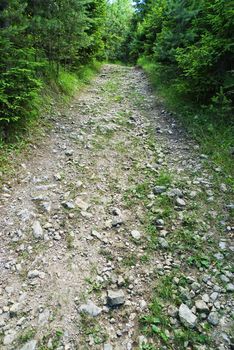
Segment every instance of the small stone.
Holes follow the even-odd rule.
[[[29,271],[28,274],[28,278],[32,279],[35,278],[39,277],[40,275],[40,271],[36,270],[31,270],[33,271]]]
[[[228,283],[226,287],[227,292],[234,292],[234,284],[230,283]]]
[[[44,325],[48,323],[50,315],[50,310],[48,309],[46,309],[41,313],[39,315],[38,321],[39,325]]]
[[[183,304],[181,304],[179,308],[179,316],[180,320],[186,327],[193,328],[196,326],[197,318],[194,314],[188,307],[187,305]]]
[[[73,202],[71,201],[67,201],[69,202],[63,202],[62,204],[64,207],[65,208],[70,210],[75,208],[75,206]]]
[[[113,218],[112,223],[112,227],[117,227],[123,224],[123,220],[121,216],[117,216]]]
[[[81,305],[79,309],[79,312],[82,312],[88,314],[93,317],[97,317],[102,311],[102,309],[94,304],[90,299],[86,304]]]
[[[177,316],[178,312],[178,310],[175,306],[171,305],[168,307],[168,315],[175,318]]]
[[[11,306],[9,311],[10,317],[16,317],[18,312],[19,312],[20,308],[20,304],[18,303],[16,303]]]
[[[44,235],[43,234],[43,230],[39,221],[35,221],[33,224],[33,234],[36,239],[42,239]]]
[[[185,207],[186,205],[185,201],[181,198],[179,197],[177,197],[176,202],[177,205],[181,207]]]
[[[124,286],[125,282],[125,279],[121,276],[119,276],[117,281],[117,285],[120,287]]]
[[[209,309],[205,302],[202,300],[197,300],[195,303],[196,310],[199,312],[203,312],[208,313],[209,311]]]
[[[118,306],[121,305],[125,303],[125,296],[123,291],[121,290],[116,291],[110,290],[108,290],[107,293],[107,304],[112,307]]]
[[[27,342],[24,346],[19,349],[20,350],[36,350],[37,341],[36,340],[32,340],[28,342]]]
[[[153,190],[153,192],[155,195],[160,194],[165,192],[167,188],[165,187],[167,186],[155,186]]]
[[[135,230],[133,230],[132,232],[131,230],[131,235],[134,239],[139,240],[141,237],[141,233],[139,231]]]
[[[102,235],[98,232],[96,230],[92,230],[91,233],[92,236],[100,240],[102,240]]]
[[[108,344],[104,344],[103,349],[104,350],[112,350],[113,348],[111,344],[107,343]]]
[[[85,211],[87,211],[90,206],[88,205],[90,204],[88,204],[78,197],[77,197],[75,201],[76,206],[82,210]]]
[[[214,253],[214,257],[218,260],[220,261],[224,259],[224,258],[223,254],[219,253],[216,253],[215,255]]]
[[[161,236],[158,240],[160,246],[163,248],[167,249],[169,246],[169,244],[167,240],[162,237]]]
[[[13,343],[17,336],[17,332],[13,330],[12,329],[9,333],[4,336],[3,343],[5,346],[9,345]]]
[[[160,228],[163,228],[165,224],[164,220],[162,219],[158,219],[158,221],[157,219],[155,223],[156,227]]]
[[[219,316],[217,312],[211,312],[208,317],[208,322],[214,326],[218,325],[219,323]]]

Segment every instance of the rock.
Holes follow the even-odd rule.
[[[67,201],[69,202],[64,202],[62,203],[63,207],[70,210],[75,208],[75,206],[73,202],[71,201]]]
[[[99,315],[102,311],[102,309],[94,304],[90,299],[86,304],[81,305],[79,309],[79,312],[82,312],[90,315],[91,316],[95,317]]]
[[[159,244],[162,248],[166,248],[165,249],[169,247],[169,244],[167,240],[162,237],[161,236],[158,240]]]
[[[121,215],[121,210],[118,208],[113,208],[112,210],[112,214],[115,216],[121,216],[122,214]]]
[[[141,237],[141,233],[139,231],[135,230],[133,230],[132,232],[131,230],[131,235],[134,239],[139,240]]]
[[[123,291],[121,290],[114,291],[112,290],[108,290],[107,293],[107,304],[112,307],[118,306],[124,304],[125,302],[125,296]]]
[[[168,191],[167,195],[170,197],[181,197],[179,198],[183,197],[183,194],[181,190],[177,188],[173,188],[175,189],[170,189],[172,190]]]
[[[78,197],[77,197],[75,201],[76,206],[80,209],[84,211],[87,211],[90,206],[89,204],[88,204]]]
[[[168,315],[172,317],[177,317],[178,313],[178,311],[177,307],[176,307],[172,305],[171,304],[168,308]]]
[[[36,270],[31,270],[33,271],[29,271],[28,274],[28,278],[32,279],[35,278],[39,277],[40,275],[40,271]]]
[[[219,323],[219,314],[216,312],[211,312],[209,315],[207,321],[208,319],[208,322],[214,326],[218,325]]]
[[[18,312],[19,312],[20,308],[20,304],[18,303],[16,303],[11,306],[9,311],[10,317],[16,317]]]
[[[186,306],[188,305],[182,304],[181,304],[179,308],[179,316],[180,320],[184,325],[185,326],[190,328],[194,328],[196,326],[197,318],[193,312]]]
[[[155,221],[155,224],[158,229],[159,227],[159,229],[164,227],[165,223],[163,219],[159,219]]]
[[[167,186],[156,186],[153,188],[153,192],[155,195],[160,194],[165,192],[167,188],[165,187]]]
[[[3,339],[3,343],[5,346],[9,345],[13,343],[17,336],[17,332],[15,330],[11,330],[10,332],[9,330],[9,333],[5,335]]]
[[[206,303],[202,300],[198,300],[196,301],[195,302],[195,306],[197,311],[199,312],[203,312],[208,313],[209,311],[209,309]]]
[[[98,238],[96,239],[102,240],[102,235],[98,232],[96,230],[92,230],[91,233],[92,236]]]
[[[39,221],[35,221],[33,224],[33,234],[36,239],[42,239],[44,237],[43,230],[41,226]]]
[[[177,205],[181,207],[185,207],[186,205],[185,201],[181,198],[179,197],[177,197],[176,202]]]
[[[31,340],[24,345],[24,346],[19,349],[20,350],[36,350],[37,341],[35,340]]]
[[[50,310],[48,309],[46,309],[41,313],[39,315],[38,321],[39,325],[44,325],[48,323],[50,315]]]
[[[124,286],[125,282],[125,279],[121,276],[119,276],[117,281],[117,285],[120,287]]]
[[[224,258],[223,254],[222,254],[218,252],[219,253],[214,254],[214,257],[218,260],[220,261],[224,259]]]
[[[113,348],[111,344],[107,343],[108,344],[104,344],[103,349],[104,350],[112,350]]]
[[[234,292],[234,284],[230,283],[228,283],[226,287],[227,292]]]
[[[113,218],[112,223],[112,227],[117,227],[123,224],[123,218],[121,216],[117,216]]]

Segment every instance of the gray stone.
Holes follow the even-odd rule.
[[[131,235],[134,239],[139,240],[141,237],[141,233],[139,231],[135,230],[133,230],[132,232],[131,230]]]
[[[173,197],[177,196],[178,197],[183,197],[183,194],[181,190],[177,188],[173,188],[175,189],[171,189],[168,193],[168,196]]]
[[[107,293],[107,304],[112,307],[121,305],[125,303],[125,296],[123,291],[121,290],[114,291],[112,290],[108,290]]]
[[[90,205],[83,201],[81,198],[77,197],[75,201],[76,206],[80,209],[84,211],[87,211],[90,206]]]
[[[211,324],[215,326],[219,324],[219,314],[216,312],[211,312],[208,317],[208,322]]]
[[[75,207],[74,203],[71,201],[67,201],[69,202],[63,202],[62,205],[67,209],[74,209]]]
[[[117,227],[123,224],[123,218],[120,216],[115,216],[112,221],[112,227]]]
[[[196,326],[197,318],[195,314],[189,309],[187,305],[183,304],[181,304],[179,308],[179,316],[180,320],[186,327],[193,328]]]
[[[9,345],[13,343],[17,336],[17,332],[15,330],[11,330],[10,332],[9,330],[9,333],[5,335],[3,339],[3,343],[5,346]]]
[[[33,279],[31,278],[36,278],[40,276],[40,271],[36,270],[31,270],[33,271],[29,271],[28,274],[28,278]]]
[[[41,313],[39,315],[38,321],[39,325],[44,325],[48,323],[50,315],[50,310],[48,309],[46,309]]]
[[[33,224],[33,234],[36,239],[42,239],[44,235],[43,234],[43,230],[39,221],[35,221]]]
[[[234,290],[234,284],[230,283],[228,283],[226,287],[227,292],[233,292]]]
[[[86,304],[81,305],[79,309],[79,312],[82,312],[90,315],[91,316],[95,317],[99,315],[102,311],[102,309],[94,304],[90,299]]]
[[[20,308],[20,304],[18,303],[16,303],[11,306],[9,311],[10,317],[16,317],[18,312],[19,312]]]
[[[24,346],[19,349],[20,350],[36,350],[37,341],[35,340],[31,340],[24,345]]]
[[[208,313],[209,311],[209,309],[206,303],[202,300],[197,300],[195,303],[196,310],[199,312],[203,312]]]
[[[111,344],[107,343],[108,344],[104,344],[103,349],[104,350],[112,350],[113,348]]]
[[[166,191],[166,186],[155,186],[153,190],[153,192],[155,195],[163,193]]]
[[[167,240],[162,237],[161,236],[158,240],[159,244],[162,248],[166,248],[165,249],[169,247],[169,244]]]
[[[179,197],[177,197],[176,202],[177,205],[181,207],[185,207],[186,205],[185,201],[181,198]]]

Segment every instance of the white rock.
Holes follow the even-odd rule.
[[[178,198],[177,196],[176,203],[177,205],[181,207],[187,206],[186,205],[185,201],[181,198],[179,196]]]
[[[20,350],[36,350],[37,341],[36,340],[32,340],[28,342],[27,342],[24,346],[19,349]]]
[[[43,234],[43,230],[39,221],[35,221],[33,224],[33,234],[36,239],[42,239],[44,235]]]
[[[195,327],[197,320],[197,318],[193,313],[188,307],[187,305],[183,304],[181,304],[179,308],[179,316],[180,320],[186,327],[193,328]]]
[[[139,231],[135,230],[133,230],[132,232],[131,230],[131,235],[134,239],[139,240],[141,237],[141,233]]]
[[[83,312],[89,314],[91,316],[95,317],[99,315],[102,311],[102,309],[94,304],[90,299],[86,304],[81,305],[79,309],[79,312]]]
[[[75,201],[76,206],[79,208],[84,211],[87,211],[89,207],[89,204],[88,204],[78,197],[77,197]]]

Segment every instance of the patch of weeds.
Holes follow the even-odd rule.
[[[170,173],[165,171],[161,171],[159,175],[156,178],[155,182],[157,186],[170,186],[172,184],[172,180],[173,180],[171,175]]]
[[[211,259],[210,257],[203,254],[196,253],[198,254],[191,256],[187,258],[187,263],[191,266],[196,266],[197,268],[201,268],[208,269],[211,265]]]
[[[181,329],[175,330],[174,333],[174,342],[178,349],[187,349],[188,346],[192,346],[196,344],[206,345],[210,345],[211,343],[210,339],[208,335],[203,333],[199,333],[198,331],[182,328]]]
[[[24,344],[26,343],[34,337],[36,333],[36,330],[32,328],[27,330],[19,336],[18,340],[19,344]]]
[[[140,257],[140,261],[144,264],[146,264],[150,262],[150,256],[147,254],[145,254]]]
[[[89,288],[88,293],[91,294],[93,292],[100,293],[103,287],[101,284],[91,278],[86,278],[85,281],[89,284]]]
[[[135,255],[134,254],[130,254],[132,255],[126,256],[124,257],[122,261],[122,263],[123,265],[128,267],[135,266],[137,262],[137,259]]]
[[[56,350],[57,348],[61,343],[61,339],[63,335],[63,331],[58,329],[53,332],[43,336],[43,337],[39,344],[38,349],[39,350]],[[48,343],[50,343],[49,347],[48,344]]]
[[[156,339],[160,338],[163,342],[167,344],[169,339],[165,332],[165,328],[169,327],[169,321],[167,317],[163,314],[163,307],[161,303],[158,298],[155,297],[150,305],[149,304],[150,314],[148,315],[142,316],[140,320],[141,326],[142,324],[143,332],[148,336],[150,336]]]
[[[82,332],[87,339],[91,339],[89,338],[92,337],[95,345],[103,344],[108,338],[107,334],[94,318],[92,318],[85,314],[81,314],[80,327],[82,331]]]
[[[67,249],[71,250],[72,249],[74,248],[74,244],[73,246],[74,241],[74,237],[71,233],[67,233],[66,235],[66,239]]]
[[[109,261],[113,261],[113,259],[112,252],[106,249],[102,248],[99,250],[99,254],[103,256]]]

